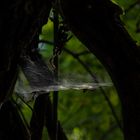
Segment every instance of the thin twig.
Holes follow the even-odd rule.
[[[87,51],[84,51],[76,54],[79,56],[83,55],[87,55],[91,52]]]
[[[55,140],[55,137],[53,127],[53,115],[52,117],[53,113],[53,107],[50,97],[49,99],[49,95],[46,101],[47,106],[46,104],[45,120],[45,124],[48,131],[48,133],[50,140]],[[58,126],[57,124],[58,128],[58,140],[67,140],[66,134],[64,132],[62,127],[61,126],[59,120],[58,122]]]
[[[56,1],[55,5],[56,3],[56,7],[55,6],[53,10],[54,18],[54,53],[53,51],[54,55],[56,55],[54,58],[54,64],[55,66],[54,73],[57,81],[58,79],[58,55],[55,54],[55,50],[58,46],[59,39],[58,36],[59,38],[58,34],[59,22],[59,18],[57,10],[57,3],[58,1],[56,0],[55,3]],[[57,113],[58,109],[58,93],[59,93],[58,91],[54,91],[53,94],[53,110],[52,114],[53,112],[52,118],[53,116],[53,128],[54,136],[54,140],[58,140],[58,113],[57,115],[58,111]]]
[[[79,57],[79,56],[68,49],[66,48],[64,48],[64,51],[71,55],[76,59],[78,60],[76,61],[80,61],[79,62],[85,69],[94,79],[96,83],[100,83],[99,82],[97,78],[89,68]],[[101,92],[105,98],[108,104],[115,119],[120,129],[123,130],[123,129],[117,115],[112,104],[110,100],[106,94],[103,88],[101,87],[99,87],[99,88]]]
[[[96,75],[92,73],[92,72],[88,67],[79,57],[80,56],[66,48],[63,49],[63,50],[74,57],[75,58],[80,62],[80,63],[86,70],[93,78],[94,80],[97,79]],[[95,82],[97,82],[96,80]]]
[[[47,92],[46,95],[43,91],[44,94],[39,95],[36,99],[35,102],[32,115],[30,122],[31,139],[32,140],[41,140],[42,136],[42,133],[45,122],[45,114],[47,102],[46,103],[49,94]]]
[[[24,122],[29,132],[30,128],[30,127],[26,119],[25,120],[25,116],[21,110],[20,107],[16,101],[12,98],[12,102],[17,106],[18,110],[21,115]]]

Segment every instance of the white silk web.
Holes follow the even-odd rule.
[[[108,87],[112,86],[112,83],[108,82],[102,82],[96,83],[93,78],[89,75],[87,74],[81,75],[76,73],[66,74],[62,74],[60,73],[57,78],[54,77],[53,73],[49,70],[48,66],[42,63],[43,62],[39,60],[35,61],[32,61],[29,57],[25,57],[23,62],[22,71],[24,72],[20,72],[19,77],[16,84],[15,88],[15,92],[22,96],[25,100],[30,100],[33,96],[37,96],[40,94],[42,94],[53,91],[68,90],[82,90],[84,89],[89,90],[93,90],[97,89],[101,87]],[[58,79],[57,82],[55,79]]]

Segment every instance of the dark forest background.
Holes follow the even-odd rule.
[[[5,0],[0,6],[0,29],[1,37],[0,42],[1,46],[0,55],[0,101],[1,105],[0,112],[0,140],[7,140],[13,139],[18,140],[48,140],[86,140],[139,140],[140,138],[138,129],[140,125],[140,106],[139,102],[140,96],[140,57],[139,53],[140,37],[140,1],[136,0],[113,0],[112,2],[108,0],[89,0],[83,1],[77,0],[62,0],[58,1],[44,0],[36,1],[30,0],[26,1],[20,0]],[[60,79],[62,83],[70,87],[66,90],[52,91],[45,91],[48,87],[55,78]],[[94,87],[91,89],[82,88],[77,90],[70,88],[71,84],[76,85],[83,83],[92,83]]]

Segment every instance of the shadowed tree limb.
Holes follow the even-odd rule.
[[[0,42],[1,46],[0,57],[0,104],[2,104],[1,108],[0,109],[0,124],[1,128],[0,133],[0,139],[3,140],[7,140],[11,139],[20,140],[18,139],[25,140],[29,140],[28,136],[25,129],[24,128],[23,123],[19,116],[15,107],[12,102],[8,101],[8,100],[13,92],[14,86],[16,82],[18,70],[18,65],[22,51],[28,48],[32,42],[36,40],[36,34],[39,34],[40,28],[47,22],[49,14],[51,8],[51,4],[50,0],[26,0],[28,1],[22,0],[5,0],[0,5],[0,31],[1,35]]]
[[[72,30],[75,34],[88,48],[91,52],[97,56],[97,57],[106,68],[110,75],[118,92],[121,101],[122,107],[124,134],[125,140],[139,140],[140,138],[139,132],[140,120],[140,106],[139,102],[140,98],[140,52],[134,41],[131,38],[123,26],[120,20],[119,16],[121,12],[120,8],[112,3],[108,0],[88,0],[84,1],[76,0],[61,0],[61,4],[65,21],[67,22]],[[72,11],[71,9],[72,6]]]
[[[41,140],[42,136],[43,129],[45,122],[45,113],[47,102],[48,94],[44,94],[40,95],[36,98],[35,103],[33,110],[32,116],[30,124],[31,138],[31,140]]]
[[[47,128],[50,139],[51,140],[55,140],[55,137],[53,129],[53,119],[52,114],[53,116],[53,110],[51,101],[49,97],[47,99],[46,113],[45,117],[46,116],[45,118],[46,122],[46,128]],[[61,126],[59,121],[57,122],[58,124],[57,123],[58,127],[57,125],[58,129],[57,127],[58,130],[58,134],[57,139],[60,140],[67,140],[66,134],[64,132]]]
[[[23,140],[28,140],[30,139],[30,135],[27,130],[24,124],[22,119],[21,119],[16,107],[16,106],[13,102],[9,101],[5,102],[2,106],[0,110],[0,139],[3,140],[9,140],[11,139],[20,140],[18,139]]]
[[[118,126],[122,131],[122,128],[123,130],[122,125],[118,117],[112,104],[109,98],[106,93],[102,87],[99,87],[100,90],[102,94],[107,102],[108,106],[109,106],[113,116]],[[78,54],[75,54],[75,53],[71,51],[66,48],[64,48],[64,52],[65,51],[71,55],[78,61],[79,61],[79,62],[91,76],[95,82],[95,83],[99,83],[99,82],[96,76],[84,62],[80,59]]]
[[[34,38],[39,32],[41,27],[47,22],[51,6],[51,4],[50,0],[43,0],[39,1],[37,0],[33,1],[33,0],[28,1],[20,0],[5,0],[0,6],[0,15],[1,19],[0,24],[0,32],[2,36],[1,35],[0,42],[1,46],[0,57],[0,66],[1,64],[0,71],[0,103],[8,99],[10,95],[11,96],[15,84],[18,71],[17,69],[17,65],[18,65],[21,52],[26,48],[27,49],[29,45],[36,38]]]

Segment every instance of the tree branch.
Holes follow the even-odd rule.
[[[121,22],[119,17],[122,11],[118,6],[114,4],[109,0],[94,0],[92,1],[88,0],[84,1],[76,0],[61,0],[61,5],[63,13],[65,20],[75,34],[88,48],[101,62],[105,67],[110,75],[114,84],[116,88],[121,101],[123,118],[124,134],[125,140],[136,140],[140,139],[139,130],[137,129],[140,125],[140,106],[139,102],[140,96],[139,91],[140,93],[140,53],[139,49],[126,30]]]
[[[94,75],[96,74],[93,74],[88,66],[80,59],[78,55],[69,50],[65,48],[64,47],[64,51],[65,51],[71,55],[78,61],[79,61],[79,62],[84,68],[91,76],[92,78],[93,76],[93,80],[94,79],[96,83],[100,83],[99,82],[96,76]],[[113,117],[114,117],[119,128],[122,130],[122,126],[119,120],[114,108],[109,98],[106,94],[106,93],[102,87],[99,87],[100,90],[102,94],[107,102],[109,107],[110,107]]]

